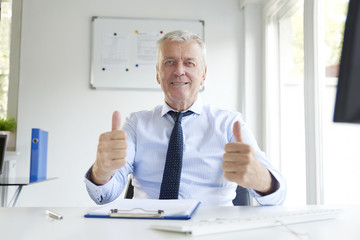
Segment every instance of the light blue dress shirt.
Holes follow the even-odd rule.
[[[237,119],[241,122],[243,140],[252,146],[259,160],[271,173],[278,182],[279,186],[277,191],[263,197],[252,189],[248,189],[251,196],[255,198],[260,205],[277,205],[283,203],[286,193],[286,184],[283,177],[266,159],[264,154],[259,148],[252,134],[239,113],[218,109],[209,105],[203,105],[200,98],[189,108],[194,114],[184,117],[182,122],[184,145],[183,162],[179,194],[179,199],[196,199],[201,201],[203,205],[214,205],[221,206],[232,205],[232,201],[235,197],[237,184],[226,180],[223,175],[221,167],[225,144],[234,141],[232,132],[233,124]],[[128,146],[127,150],[126,165],[115,173],[109,182],[100,186],[94,184],[85,177],[85,181],[89,195],[98,204],[104,204],[114,200],[121,194],[126,187],[129,174],[133,174],[134,198],[143,198],[158,199],[165,163],[168,144],[174,121],[168,113],[172,109],[165,103],[149,111],[142,111],[131,114],[124,123],[123,129],[127,134],[127,140]]]

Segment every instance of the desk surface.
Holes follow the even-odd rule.
[[[208,240],[213,239],[225,239],[229,240],[234,239],[267,239],[283,239],[290,240],[299,238],[282,226],[211,235],[198,237],[183,234],[163,232],[150,229],[149,226],[156,221],[180,221],[178,220],[151,220],[129,219],[110,219],[84,218],[83,215],[89,211],[89,208],[65,208],[0,208],[0,231],[1,239],[13,240],[32,239],[40,240],[47,239],[85,239],[89,240],[94,239],[103,239],[107,240],[116,239],[144,239],[148,240],[175,239],[183,239],[187,240],[194,239]],[[360,206],[345,207],[338,219],[308,223],[288,225],[293,230],[302,233],[308,233],[311,239],[319,240],[324,239],[344,239],[349,240],[356,239],[360,239]],[[198,210],[190,221],[198,219],[207,219],[217,217],[234,217],[245,214],[254,214],[263,211],[275,211],[285,207],[210,207],[200,206]],[[47,209],[57,212],[63,215],[63,220],[54,220],[46,215]]]
[[[56,179],[57,178],[49,178],[41,180],[38,180],[34,182],[30,182],[30,181],[29,177],[0,177],[0,186],[21,186],[38,183],[46,181],[48,181]]]

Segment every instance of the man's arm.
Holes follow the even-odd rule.
[[[225,145],[225,153],[223,156],[224,161],[222,165],[222,169],[224,170],[224,177],[228,180],[236,183],[241,186],[245,188],[250,188],[255,190],[261,195],[269,194],[272,193],[274,184],[273,183],[273,178],[271,174],[265,166],[259,162],[254,151],[252,147],[244,142],[242,138],[241,131],[241,127],[240,122],[236,121],[233,126],[233,134],[235,138],[235,142],[232,142]]]
[[[112,123],[112,130],[113,131],[101,134],[99,141],[96,160],[85,176],[85,182],[87,190],[91,198],[98,204],[104,204],[115,200],[121,193],[127,182],[127,174],[121,174],[118,170],[126,165],[126,161],[125,158],[127,154],[126,151],[127,148],[126,133],[120,130],[120,114],[116,110],[113,114]]]
[[[126,147],[127,149],[126,135],[125,131],[120,130],[121,120],[120,114],[118,111],[114,111],[112,119],[112,131],[104,133],[100,135],[98,147],[97,152],[97,157],[95,162],[92,167],[88,177],[90,181],[97,185],[102,185],[106,184],[117,170],[125,166],[126,162]]]

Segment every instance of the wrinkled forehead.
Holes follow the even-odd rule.
[[[196,59],[203,62],[204,64],[204,57],[202,49],[199,43],[195,40],[190,39],[192,40],[180,41],[170,40],[166,40],[159,46],[158,53],[158,60],[160,60],[168,58],[172,58],[177,59],[177,58],[186,59]]]

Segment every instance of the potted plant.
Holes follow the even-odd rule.
[[[0,135],[7,135],[7,143],[9,142],[10,134],[10,133],[14,133],[16,129],[16,120],[13,118],[8,116],[6,117],[0,118]]]

